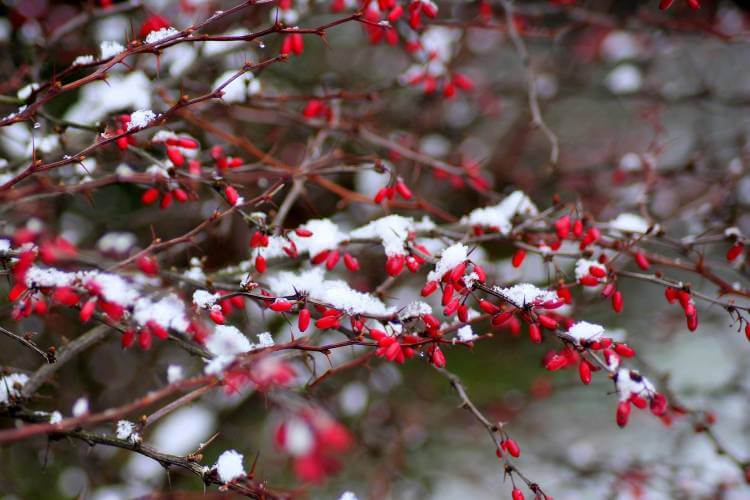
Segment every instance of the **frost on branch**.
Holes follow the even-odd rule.
[[[235,450],[227,450],[220,455],[214,467],[220,479],[223,483],[228,483],[245,475],[243,464],[244,456]]]
[[[515,191],[496,205],[483,208],[479,208],[472,211],[461,220],[464,224],[468,224],[474,226],[487,228],[505,234],[509,233],[513,226],[513,222],[516,217],[526,218],[534,216],[538,214],[538,210],[535,204],[530,200],[526,194],[521,191]]]
[[[367,293],[360,292],[353,289],[343,280],[325,280],[325,271],[319,267],[314,267],[298,273],[285,271],[273,276],[269,276],[268,280],[270,289],[277,295],[282,296],[294,295],[299,292],[307,295],[311,298],[351,315],[362,314],[377,316],[386,316],[392,314],[394,310],[388,307],[380,300]]]

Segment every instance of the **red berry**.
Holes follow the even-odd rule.
[[[582,360],[579,365],[579,375],[581,380],[583,384],[587,385],[591,383],[592,378],[591,367],[589,363],[585,360]]]
[[[564,367],[569,363],[566,357],[558,354],[554,354],[547,360],[545,364],[545,368],[550,371],[556,371]]]
[[[96,299],[89,299],[82,307],[79,315],[82,322],[86,322],[90,319],[94,312],[96,307],[97,301]]]
[[[152,343],[152,339],[151,332],[146,328],[139,330],[138,337],[138,341],[139,345],[143,350],[147,350],[151,347]]]
[[[257,255],[255,259],[255,267],[258,273],[263,273],[266,271],[267,267],[266,259],[261,255]]]
[[[626,426],[628,421],[631,410],[630,401],[620,401],[617,407],[616,416],[616,421],[618,426],[622,428]]]
[[[539,315],[538,318],[539,323],[544,327],[550,330],[554,330],[558,327],[558,322],[553,318],[549,316],[545,315]]]
[[[269,305],[270,309],[276,312],[285,312],[291,309],[293,304],[289,301],[285,299],[277,299]]]
[[[402,198],[406,200],[410,200],[413,196],[411,191],[400,178],[395,184],[395,188],[397,192]]]
[[[647,257],[642,252],[638,251],[635,255],[635,260],[638,266],[644,271],[649,269],[650,267],[650,263]]]
[[[309,326],[311,318],[310,310],[306,309],[299,310],[298,323],[298,327],[301,332],[306,331]]]
[[[616,313],[620,313],[622,311],[623,307],[623,299],[622,294],[620,291],[616,291],[612,296],[612,305],[613,309]]]
[[[121,337],[121,346],[123,349],[131,347],[135,340],[136,334],[134,330],[131,329],[124,331]]]
[[[731,262],[735,260],[742,252],[745,246],[740,242],[736,242],[729,248],[726,254],[726,259]]]
[[[233,206],[237,204],[239,197],[237,190],[231,186],[226,186],[224,191],[225,197],[229,205]]]
[[[360,267],[357,259],[348,253],[344,253],[344,263],[346,267],[349,271],[354,272],[358,271]]]
[[[426,297],[430,295],[436,291],[439,285],[440,284],[436,281],[430,281],[425,284],[420,293],[422,297]]]
[[[521,266],[526,256],[526,252],[523,248],[519,248],[514,254],[512,258],[512,263],[513,267],[517,268]]]
[[[521,452],[519,446],[512,438],[508,438],[501,443],[504,449],[512,456],[516,458],[520,456]]]
[[[555,221],[554,225],[556,233],[559,239],[565,239],[568,235],[570,231],[571,225],[571,220],[569,215],[564,215]]]
[[[209,317],[215,324],[222,325],[225,323],[225,319],[224,314],[223,314],[221,309],[212,309],[209,313]]]
[[[171,147],[167,147],[167,155],[170,161],[177,167],[183,166],[185,159],[181,152],[176,148]]]
[[[158,198],[160,194],[159,190],[155,187],[151,187],[144,192],[141,197],[142,204],[147,205],[153,204]]]
[[[326,259],[326,268],[331,271],[338,263],[340,259],[340,252],[335,249],[331,251]]]
[[[485,313],[493,315],[499,313],[500,309],[498,306],[489,301],[485,300],[479,300],[479,306]]]
[[[405,256],[398,254],[400,255],[393,255],[388,257],[386,263],[386,271],[389,276],[398,276],[403,269],[405,261]]]
[[[529,326],[529,334],[530,338],[533,343],[541,343],[542,337],[541,331],[539,325],[535,323],[531,323]]]

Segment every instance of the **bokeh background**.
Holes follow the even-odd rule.
[[[561,139],[560,167],[550,169],[548,140],[532,127],[527,101],[527,73],[506,33],[502,8],[494,5],[494,18],[483,26],[472,2],[439,2],[440,14],[424,35],[446,55],[446,65],[471,77],[477,88],[448,99],[405,84],[402,77],[416,59],[398,47],[370,44],[362,27],[351,22],[329,31],[326,43],[309,37],[303,55],[255,74],[259,88],[233,102],[198,106],[199,117],[248,139],[293,165],[301,163],[317,130],[294,118],[304,101],[279,102],[275,97],[342,90],[371,94],[371,99],[333,100],[335,111],[428,155],[455,164],[475,160],[497,194],[520,188],[544,208],[555,193],[565,200],[578,200],[601,221],[634,210],[649,190],[649,208],[674,240],[735,225],[750,233],[750,118],[750,24],[741,2],[707,1],[694,12],[679,2],[668,12],[660,12],[654,2],[599,1],[558,5],[545,1],[517,2],[545,122]],[[446,352],[449,368],[462,377],[474,402],[495,420],[506,421],[523,450],[519,465],[557,499],[610,498],[750,498],[742,473],[685,420],[676,419],[669,429],[648,415],[635,415],[626,430],[615,427],[612,383],[600,377],[589,387],[581,387],[574,372],[548,374],[539,363],[545,349],[498,331],[492,339]],[[506,498],[509,490],[486,434],[458,404],[448,384],[425,363],[412,362],[403,367],[378,360],[317,386],[311,394],[349,426],[358,441],[339,475],[309,491],[312,498],[335,498],[347,489],[364,498]],[[643,371],[658,382],[663,375],[683,403],[713,411],[720,441],[743,459],[749,459],[748,343],[722,308],[701,306],[699,332],[688,333],[682,317],[667,305],[658,286],[629,281],[621,286],[627,306],[619,316],[594,295],[576,295],[575,317],[599,323],[625,337],[640,354]],[[36,439],[0,449],[0,499],[133,498],[161,491],[159,498],[203,497],[203,486],[196,477],[166,472],[157,463],[129,452],[64,440]],[[0,20],[0,94],[11,96],[29,82],[44,80],[107,40],[126,41],[148,15],[159,12],[179,28],[235,2],[150,0],[89,23],[50,44],[51,33],[94,3],[4,0]],[[61,97],[44,108],[50,115],[90,124],[136,108],[166,109],[162,94],[204,93],[228,71],[278,53],[279,37],[255,43],[177,45],[157,58],[144,55],[113,71],[109,80]],[[154,233],[165,239],[185,233],[218,205],[209,196],[185,209],[156,210],[139,204],[141,188],[112,185],[86,194],[64,195],[0,207],[0,231],[6,235],[26,224],[38,224],[80,246],[87,257],[98,260],[97,243],[107,232],[128,231],[143,248]],[[144,438],[161,450],[184,455],[219,430],[219,438],[204,453],[210,464],[223,449],[236,448],[249,457],[259,454],[257,474],[273,485],[297,485],[285,459],[272,446],[268,404],[263,395],[245,392],[238,396],[211,395],[167,417]],[[180,363],[188,374],[201,372],[204,363],[166,342],[147,352],[121,349],[115,336],[65,367],[37,403],[38,408],[66,412],[84,394],[95,411],[118,405],[165,383],[167,366]],[[21,123],[0,130],[0,181],[35,156],[53,160],[91,140],[91,134],[70,129],[61,135],[49,119],[38,125]],[[238,219],[219,222],[194,245],[167,252],[165,267],[183,268],[199,257],[210,272],[248,258],[248,228]],[[456,217],[495,200],[497,196],[439,179],[418,165],[401,159],[394,164],[415,191]],[[292,228],[311,217],[331,217],[343,226],[356,227],[383,213],[378,207],[343,201],[328,191],[310,185],[286,222]],[[39,345],[59,345],[84,331],[75,316],[59,312],[15,324],[9,320],[10,303],[0,301],[0,322],[18,332],[34,331]],[[528,281],[548,285],[549,266],[531,255],[520,271],[509,264],[512,247],[492,243],[475,252],[498,282]],[[54,174],[67,183],[126,165],[138,172],[147,166],[142,159],[107,148],[87,162],[87,172],[72,169]],[[376,249],[363,249],[361,273],[341,276],[360,289],[373,288],[383,279],[383,255]],[[248,335],[271,330],[278,342],[291,334],[287,324],[250,306],[239,324]],[[214,32],[240,32],[269,25],[278,14],[272,5],[227,19]],[[327,2],[294,2],[288,23],[315,27],[334,18]],[[383,155],[375,145],[343,132],[330,134],[324,145],[351,157]],[[336,182],[371,196],[388,178],[366,168],[336,176]],[[0,365],[15,370],[34,370],[39,360],[10,341],[0,337]],[[423,281],[414,277],[390,291],[392,303],[406,303],[417,296]],[[269,184],[263,173],[251,170],[237,176],[250,196]],[[717,264],[723,277],[747,285],[746,268]],[[193,123],[171,124],[211,145],[218,140]],[[693,276],[672,274],[711,294],[716,290]],[[643,163],[655,166],[653,183],[644,182]],[[724,249],[709,249],[708,261],[720,262]],[[332,356],[333,365],[355,354],[353,350]],[[314,364],[323,370],[329,361],[319,355]]]

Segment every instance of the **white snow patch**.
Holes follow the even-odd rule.
[[[297,292],[307,293],[310,297],[352,315],[359,314],[367,314],[377,316],[383,316],[392,314],[393,310],[385,305],[382,301],[368,294],[354,290],[345,282],[341,280],[324,280],[325,272],[321,267],[313,267],[298,274],[287,271],[281,272],[267,279],[270,288],[273,293],[280,296],[291,295]]]
[[[595,260],[584,259],[580,259],[576,262],[575,269],[575,275],[577,280],[579,281],[585,276],[590,275],[590,268],[593,267],[598,268],[606,272],[606,267],[602,264]]]
[[[100,47],[100,59],[108,59],[124,51],[125,47],[119,43],[114,41],[105,41],[107,40],[101,42]]]
[[[621,402],[627,400],[633,395],[641,396],[647,399],[655,393],[655,387],[645,377],[630,370],[625,368],[621,368],[617,372],[616,384],[620,397]],[[638,379],[634,381],[633,376]]]
[[[180,32],[172,27],[165,27],[155,31],[151,31],[147,36],[145,40],[145,44],[150,44],[158,42],[176,34]]]
[[[89,403],[86,397],[81,397],[76,400],[72,408],[72,415],[75,417],[79,417],[89,412]]]
[[[474,334],[473,330],[471,325],[465,325],[458,329],[457,334],[457,339],[462,342],[469,342],[479,337]]]
[[[217,301],[221,298],[220,294],[216,293],[211,293],[205,290],[196,290],[193,295],[192,300],[197,307],[201,309],[211,309],[217,305]]]
[[[219,478],[222,482],[227,483],[237,478],[242,477],[245,475],[243,464],[244,459],[243,455],[234,450],[227,450],[220,455],[214,467],[216,468]]]
[[[476,209],[461,219],[461,223],[475,226],[479,226],[495,228],[503,234],[507,234],[512,228],[512,221],[515,216],[532,217],[538,214],[538,210],[536,206],[524,192],[517,190],[504,199],[499,204],[493,206]]]
[[[532,284],[526,283],[520,283],[508,288],[502,288],[498,286],[493,287],[495,291],[512,301],[514,305],[522,307],[526,304],[541,304],[545,302],[559,300],[555,291],[546,290],[540,289]]]
[[[650,226],[648,222],[642,217],[635,214],[627,213],[622,213],[608,223],[609,228],[615,230],[625,233],[636,233],[643,234],[647,233]]]
[[[169,384],[176,383],[184,378],[184,370],[182,366],[174,364],[170,364],[167,369],[167,380]]]
[[[145,127],[152,121],[156,118],[156,114],[152,110],[148,109],[140,109],[135,111],[130,115],[131,121],[127,125],[127,130],[137,129]]]
[[[351,238],[356,239],[379,239],[384,247],[386,255],[408,255],[405,246],[409,233],[418,230],[426,230],[434,228],[434,223],[426,217],[417,223],[411,218],[398,215],[391,215],[375,220],[360,228],[353,230],[350,234]]]
[[[215,328],[213,333],[206,341],[206,347],[215,357],[206,364],[205,371],[208,374],[215,374],[219,373],[232,363],[237,355],[251,351],[253,349],[253,345],[244,334],[235,327],[227,325],[220,325]]]
[[[434,270],[429,273],[428,272],[427,281],[435,281],[439,280],[447,273],[453,270],[458,265],[468,259],[468,248],[459,242],[443,250],[440,260],[437,263]]]
[[[14,373],[0,378],[0,404],[7,404],[11,398],[17,398],[21,396],[21,388],[27,383],[29,378],[27,375],[19,373]]]
[[[599,339],[604,332],[604,327],[600,325],[595,324],[584,321],[581,321],[576,323],[566,332],[571,336],[575,338],[576,342],[580,345],[582,341],[593,341]]]

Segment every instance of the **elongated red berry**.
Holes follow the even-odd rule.
[[[431,359],[432,364],[438,368],[442,368],[446,366],[446,362],[445,357],[442,351],[439,347],[435,346],[432,352]]]
[[[514,254],[512,258],[512,263],[513,267],[517,268],[521,266],[526,256],[526,252],[523,248],[519,248]]]
[[[572,229],[573,233],[576,238],[580,238],[582,236],[584,227],[582,220],[578,219],[573,224]]]
[[[568,364],[568,360],[564,355],[554,354],[547,360],[545,364],[545,368],[550,371],[556,371],[564,367]]]
[[[559,239],[565,239],[568,235],[570,231],[571,225],[571,219],[569,215],[564,215],[555,221],[554,225],[556,233]]]
[[[525,497],[523,493],[519,488],[515,487],[514,487],[512,491],[512,500],[525,500]]]
[[[729,248],[726,254],[726,259],[731,262],[735,260],[742,252],[745,246],[740,242],[736,242]]]
[[[451,301],[445,306],[443,310],[443,314],[446,316],[450,316],[454,314],[458,309],[460,305],[460,301],[456,298]]]
[[[183,203],[187,201],[189,197],[188,198],[188,194],[182,189],[180,188],[176,188],[170,192],[174,195],[174,197],[178,202]]]
[[[529,337],[533,343],[541,343],[542,339],[541,329],[540,329],[539,325],[535,323],[530,323],[529,326]]]
[[[383,201],[388,197],[389,189],[388,187],[384,187],[380,189],[379,189],[374,198],[374,203],[379,204]]]
[[[74,306],[79,302],[80,298],[71,287],[63,286],[65,287],[58,287],[54,292],[52,296],[53,301],[62,305],[69,306]]]
[[[607,274],[607,270],[602,267],[595,265],[593,265],[589,267],[589,274],[597,278],[605,278]]]
[[[331,270],[337,265],[340,259],[340,252],[335,249],[331,251],[326,259],[326,264],[325,262],[326,269]]]
[[[422,297],[426,297],[430,295],[436,291],[439,285],[438,281],[428,281],[422,289],[420,293]]]
[[[690,331],[695,331],[698,327],[698,318],[697,314],[687,317],[687,326]]]
[[[538,320],[541,325],[546,328],[552,330],[557,329],[558,323],[555,319],[550,316],[544,315],[539,315]]]
[[[298,327],[301,332],[306,331],[309,326],[311,319],[311,312],[307,309],[303,309],[299,311],[298,322]]]
[[[139,330],[138,337],[138,341],[139,345],[143,350],[147,350],[151,348],[152,342],[152,336],[150,331],[146,328]]]
[[[586,360],[582,360],[579,365],[579,375],[581,380],[583,384],[588,385],[590,384],[592,379],[591,366]]]
[[[160,208],[163,209],[167,209],[172,203],[174,197],[171,191],[166,193],[164,193],[161,199],[160,204]]]
[[[233,206],[237,204],[239,197],[237,190],[232,186],[226,186],[224,191],[225,197],[229,205]]]
[[[153,186],[142,193],[141,200],[142,204],[147,205],[153,204],[159,197],[160,193],[158,189]]]
[[[179,167],[183,165],[185,161],[184,157],[180,151],[176,148],[171,147],[167,147],[167,155],[170,161],[177,167]]]
[[[317,320],[315,324],[317,328],[322,329],[326,329],[337,328],[340,326],[339,317],[334,315],[325,316]]]
[[[617,343],[614,347],[615,352],[621,356],[627,358],[633,357],[636,354],[634,349],[626,344],[622,343]]]
[[[485,313],[494,315],[501,311],[499,307],[491,302],[483,299],[479,301],[479,306]]]
[[[512,438],[508,438],[501,443],[504,449],[512,456],[516,458],[520,456],[521,453],[520,448],[516,442]]]
[[[650,263],[648,259],[645,255],[645,254],[639,251],[635,253],[635,260],[637,265],[644,271],[649,269],[650,267]]]
[[[225,317],[221,309],[213,309],[209,311],[209,317],[215,324],[219,325],[223,325],[225,322]]]
[[[405,257],[399,254],[397,255],[392,255],[387,258],[386,265],[386,271],[389,276],[398,276],[403,269],[405,261]]]
[[[131,347],[135,340],[136,336],[136,332],[131,329],[127,329],[121,336],[121,347],[124,349]]]
[[[12,302],[16,301],[27,289],[25,283],[19,281],[12,287],[9,293],[8,298],[9,301]]]
[[[396,191],[402,198],[406,200],[410,200],[413,196],[412,192],[407,186],[402,179],[399,178],[396,183],[395,186]]]
[[[616,421],[618,426],[622,428],[626,426],[628,422],[629,417],[631,410],[630,401],[620,401],[617,407],[616,416]]]
[[[465,272],[466,268],[466,264],[463,262],[461,262],[452,269],[450,274],[449,279],[454,282],[458,282],[463,276]]]
[[[284,312],[288,311],[292,308],[293,304],[288,300],[279,298],[277,299],[269,305],[270,309],[276,312]]]
[[[96,299],[90,299],[82,306],[79,315],[82,322],[87,322],[92,316],[94,312],[96,307],[97,301]]]
[[[168,330],[155,320],[150,320],[147,324],[148,329],[155,335],[162,340],[166,340],[168,337]]]
[[[262,274],[266,271],[267,267],[266,259],[261,255],[257,255],[255,259],[255,267],[257,272]]]
[[[345,266],[349,271],[354,272],[358,271],[360,267],[357,259],[349,253],[344,253],[344,262]]]
[[[612,305],[613,309],[616,313],[620,313],[622,311],[624,302],[623,299],[622,294],[618,289],[612,296]]]

